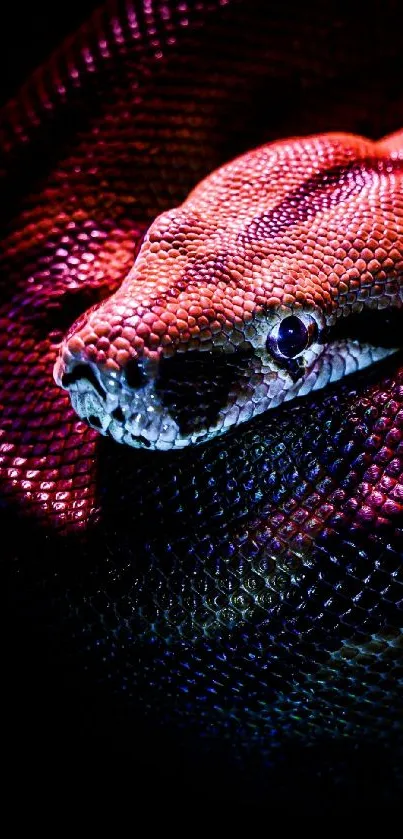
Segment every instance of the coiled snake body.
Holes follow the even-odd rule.
[[[379,13],[357,15],[351,4],[269,3],[264,0],[107,0],[103,7],[38,72],[1,116],[3,197],[0,476],[4,586],[12,585],[14,666],[6,681],[16,693],[15,743],[39,734],[32,754],[43,753],[46,733],[61,755],[88,756],[89,730],[107,757],[109,740],[132,764],[151,767],[142,775],[148,791],[160,766],[165,790],[171,774],[173,797],[188,781],[202,798],[206,787],[232,802],[249,790],[250,801],[267,804],[268,795],[315,805],[339,783],[356,799],[358,782],[364,803],[394,794],[387,766],[402,767],[403,370],[398,355],[350,377],[343,375],[399,347],[402,224],[401,135],[377,144],[352,135],[380,137],[402,124],[401,39],[393,3],[383,3]],[[194,185],[223,162],[272,139],[311,133],[319,135],[263,146],[210,175],[176,211]],[[56,375],[89,425],[79,420],[65,391],[54,384],[51,373],[59,353]],[[113,295],[133,263],[133,250],[154,218],[129,277]],[[165,772],[182,758],[184,738],[192,751],[182,770]],[[249,422],[248,418],[287,399],[288,403]],[[159,732],[171,732],[173,748],[165,749]],[[148,456],[150,448],[182,450]],[[120,447],[93,429],[129,444]],[[206,745],[209,765],[197,759]],[[352,134],[322,135],[341,127]]]
[[[75,411],[101,432],[131,446],[165,450],[207,440],[283,402],[321,388],[390,354],[399,344],[399,332],[385,328],[386,318],[402,306],[403,294],[403,132],[376,143],[352,135],[326,134],[265,145],[225,165],[201,182],[179,208],[161,214],[149,228],[131,272],[113,297],[94,308],[70,330],[55,368],[56,382],[69,390]]]

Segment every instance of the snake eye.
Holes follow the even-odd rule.
[[[317,334],[317,326],[314,319],[308,325],[300,318],[294,315],[283,318],[279,325],[276,338],[271,333],[268,337],[267,342],[267,348],[275,355],[279,355],[286,358],[293,358],[298,355],[312,343]]]

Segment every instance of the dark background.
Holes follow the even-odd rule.
[[[30,73],[48,57],[61,41],[75,30],[100,3],[95,0],[73,0],[62,5],[56,2],[51,3],[46,0],[38,0],[34,3],[5,3],[1,13],[0,44],[0,106],[14,95]]]

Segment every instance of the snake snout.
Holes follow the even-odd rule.
[[[54,377],[57,384],[68,392],[75,412],[92,427],[104,435],[110,436],[117,441],[136,447],[160,449],[164,450],[172,448],[178,435],[178,424],[171,418],[168,407],[163,404],[155,386],[155,382],[158,375],[158,362],[148,358],[138,359],[132,358],[118,370],[111,370],[96,363],[82,353],[79,357],[68,358],[67,354],[62,352],[61,356],[55,366]]]

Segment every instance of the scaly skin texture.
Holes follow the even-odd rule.
[[[403,295],[403,133],[376,143],[345,134],[327,134],[269,144],[244,155],[219,169],[197,186],[179,208],[161,214],[148,229],[134,265],[119,290],[110,299],[88,312],[68,333],[55,368],[55,381],[69,390],[75,411],[101,432],[134,447],[165,450],[207,440],[279,404],[322,387],[393,353],[393,339],[388,334],[386,346],[378,345],[381,332],[374,320],[363,341],[359,334],[360,316],[378,310],[379,316],[401,307]],[[303,348],[288,358],[278,341],[282,322],[291,323],[290,318],[311,334]]]
[[[109,779],[108,767],[138,767],[136,789],[165,791],[173,799],[188,792],[198,807],[209,795],[268,809],[268,802],[309,805],[310,812],[331,795],[343,801],[387,803],[400,789],[403,748],[402,703],[403,509],[403,370],[401,353],[239,425],[205,445],[152,454],[104,438],[76,416],[67,393],[54,383],[52,372],[67,330],[78,318],[118,290],[134,262],[144,234],[157,216],[181,205],[195,185],[229,159],[280,138],[340,130],[379,139],[403,124],[400,29],[396,24],[396,3],[385,0],[372,15],[342,0],[297,5],[290,0],[217,2],[114,0],[106,5],[41,68],[0,116],[2,209],[0,368],[1,575],[13,609],[9,622],[13,656],[2,658],[4,690],[13,690],[12,749],[20,768],[27,753],[46,755],[50,769],[84,766],[88,785],[90,752]],[[386,337],[381,310],[369,324]]]

